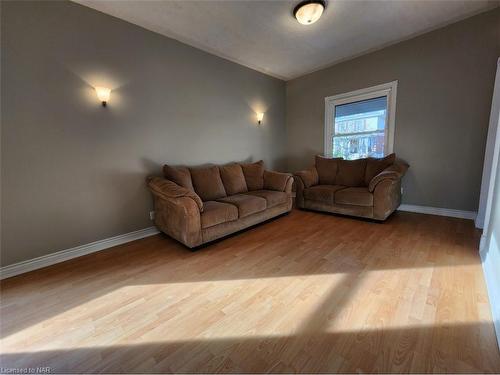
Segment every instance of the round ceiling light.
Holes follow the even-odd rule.
[[[324,10],[326,5],[326,1],[322,0],[307,0],[303,1],[296,6],[293,12],[294,16],[300,24],[307,25],[313,24],[315,22],[320,18]]]

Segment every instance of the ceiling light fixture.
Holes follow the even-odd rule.
[[[322,0],[306,0],[299,3],[294,9],[293,14],[294,16],[300,24],[307,25],[313,24],[315,22],[320,18],[326,6],[326,1]]]

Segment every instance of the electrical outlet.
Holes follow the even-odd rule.
[[[155,211],[150,211],[149,215],[150,217],[150,219],[152,222],[155,218]]]
[[[403,187],[401,187],[401,195],[403,195]]]

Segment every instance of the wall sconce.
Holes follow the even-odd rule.
[[[107,105],[107,101],[109,101],[110,95],[111,90],[109,88],[101,87],[95,87],[96,92],[98,99],[102,102],[102,106],[104,107]]]
[[[257,113],[257,120],[259,125],[260,125],[263,119],[264,113]]]

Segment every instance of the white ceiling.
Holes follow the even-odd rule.
[[[314,25],[302,26],[292,17],[292,10],[299,1],[274,0],[153,0],[74,0],[81,4],[122,19],[211,53],[273,76],[287,80],[414,36],[481,12],[499,5],[500,1],[482,0],[473,1],[437,0],[400,0],[396,1],[378,0],[330,0],[322,17]]]

